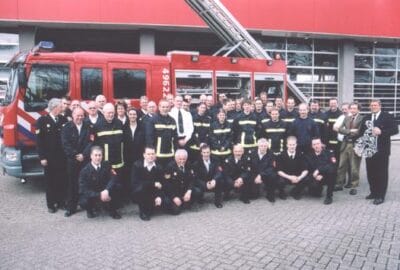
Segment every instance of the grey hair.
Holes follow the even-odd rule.
[[[55,108],[59,106],[61,103],[62,102],[61,99],[57,98],[53,98],[49,100],[48,105],[48,110],[51,111]]]
[[[182,155],[186,155],[184,156],[188,157],[188,152],[184,149],[178,149],[175,153],[175,157],[176,157],[182,154]]]

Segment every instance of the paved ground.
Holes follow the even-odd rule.
[[[363,199],[368,193],[363,164],[362,183],[357,196],[349,196],[348,190],[334,194],[334,203],[329,206],[322,205],[322,199],[305,198],[299,201],[292,200],[278,201],[273,205],[263,198],[246,205],[238,201],[230,201],[221,209],[217,209],[210,203],[178,216],[157,215],[149,222],[141,222],[136,205],[123,208],[123,220],[116,221],[106,216],[89,221],[83,211],[67,219],[62,212],[48,214],[46,210],[42,183],[37,181],[22,185],[15,179],[8,177],[0,177],[0,269],[7,269],[176,269],[400,269],[400,185],[399,168],[400,142],[396,142],[392,148],[389,191],[386,202],[378,207]]]

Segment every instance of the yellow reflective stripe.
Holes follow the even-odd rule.
[[[170,125],[160,124],[156,124],[154,125],[156,129],[175,129],[176,127],[176,125]]]
[[[227,128],[225,129],[215,129],[213,132],[216,134],[227,133],[231,132],[231,128]]]
[[[272,144],[272,140],[270,139],[268,139],[268,148],[271,149]]]
[[[99,137],[104,136],[108,136],[112,135],[121,134],[124,132],[120,129],[121,130],[116,130],[104,131],[98,132],[97,135]]]
[[[194,126],[199,127],[203,126],[204,127],[210,127],[210,124],[208,123],[194,122],[194,124],[193,122]]]
[[[227,119],[226,121],[229,123],[233,123],[234,119]]]
[[[324,124],[325,122],[321,119],[314,118],[314,121],[317,122]]]
[[[194,145],[190,146],[191,149],[196,150],[200,150],[200,148],[198,146]]]
[[[330,139],[329,144],[338,144],[338,141],[332,140],[331,141]]]
[[[124,162],[123,154],[124,152],[124,145],[122,141],[121,143],[121,160],[123,164]]]
[[[161,137],[157,137],[156,150],[156,157],[161,157],[159,158],[168,157],[173,157],[174,155],[174,149],[172,145],[171,152],[172,153],[161,153]]]
[[[256,125],[256,121],[252,120],[242,120],[238,122],[240,126],[241,125],[245,125],[248,124],[252,125]]]
[[[245,139],[245,134],[246,133],[242,132],[241,137],[241,145],[244,145]]]
[[[280,141],[280,152],[284,151],[283,150],[283,148],[284,142],[282,138]]]
[[[264,119],[260,122],[265,123],[270,121],[270,119],[268,118]]]
[[[334,122],[332,123],[336,122],[337,118],[330,118],[329,117],[328,122]]]
[[[241,141],[241,145],[245,148],[249,148],[258,146],[257,145],[257,143],[246,144],[245,141],[245,132],[242,132]],[[255,138],[253,135],[253,140],[255,143]]]
[[[296,119],[292,118],[290,119],[288,118],[284,119],[281,119],[285,122],[292,122]]]
[[[245,148],[248,148],[257,147],[257,143],[253,143],[255,144],[245,144],[241,145]]]
[[[113,170],[114,169],[117,169],[123,167],[124,166],[124,162],[121,163],[112,165]]]
[[[224,151],[212,150],[211,153],[215,155],[226,155],[231,154],[231,151],[232,150],[228,149]]]
[[[269,128],[264,130],[268,133],[269,132],[271,133],[284,132],[287,130],[283,128]]]
[[[106,161],[110,160],[108,159],[109,157],[109,149],[108,144],[105,144],[104,147],[104,160]]]

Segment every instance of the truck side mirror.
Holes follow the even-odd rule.
[[[17,74],[18,78],[19,87],[26,88],[27,86],[27,79],[25,71],[25,68],[23,67],[19,67],[18,70]]]

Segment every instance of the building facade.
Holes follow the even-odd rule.
[[[356,100],[362,103],[365,111],[370,99],[377,98],[382,100],[384,108],[400,119],[400,17],[397,13],[400,9],[400,1],[394,0],[300,0],[223,0],[221,1],[266,50],[271,55],[279,54],[286,61],[291,78],[305,95],[321,100],[324,107],[330,97],[337,97],[341,102]],[[171,50],[196,50],[203,54],[211,54],[218,50],[223,44],[206,26],[184,1],[168,0],[161,1],[153,0],[144,1],[134,0],[92,0],[80,1],[79,6],[73,1],[61,0],[57,1],[45,0],[0,1],[0,32],[16,33],[19,37],[19,46],[21,50],[27,50],[40,40],[52,40],[59,51],[91,50],[151,54],[164,54]]]

